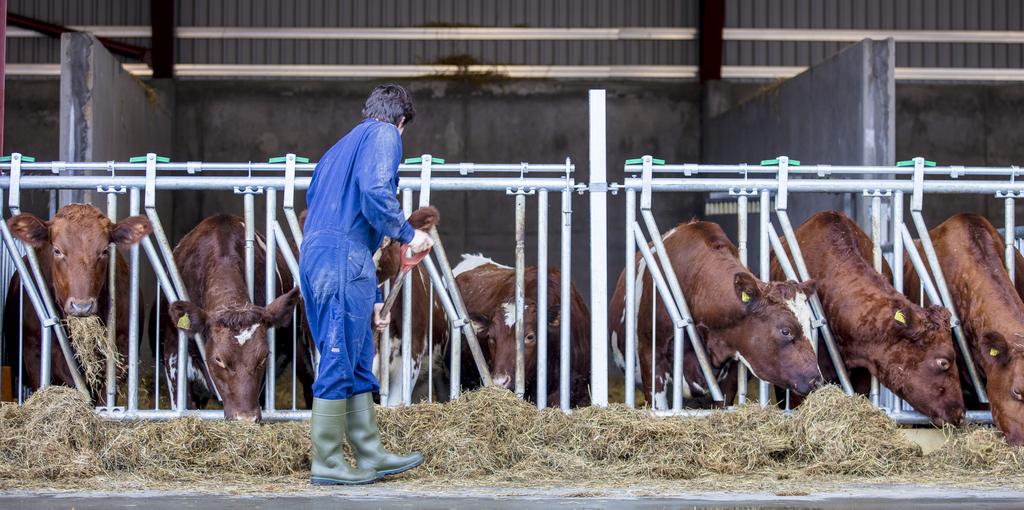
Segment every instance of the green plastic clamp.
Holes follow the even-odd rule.
[[[626,160],[625,165],[639,165],[643,163],[643,158],[635,158]],[[652,158],[652,165],[664,165],[666,160],[656,158]]]
[[[138,163],[145,162],[148,157],[144,155],[142,156],[134,156],[129,159],[129,163]],[[155,160],[159,163],[169,163],[171,158],[157,155]]]
[[[272,164],[279,163],[283,163],[287,161],[287,156],[281,156],[279,157],[274,157],[269,159],[268,163]],[[306,157],[299,156],[295,156],[295,163],[309,163],[310,159]]]
[[[914,166],[914,160],[906,160],[897,162],[896,167],[909,167]],[[936,167],[936,162],[928,160],[924,160],[924,166],[929,167]]]
[[[34,157],[30,156],[22,155],[20,159],[24,162],[35,162],[36,160]],[[12,157],[8,155],[9,156],[4,156],[0,157],[0,162],[10,162],[12,158]]]
[[[418,164],[422,163],[422,157],[415,157],[413,158],[409,158],[404,161],[403,164],[411,165],[412,164]],[[432,157],[431,160],[432,164],[445,164],[445,160],[441,158],[436,157]]]
[[[775,159],[767,160],[763,160],[760,162],[760,166],[777,166],[779,163],[779,159]],[[787,162],[789,166],[801,166],[801,162],[798,160],[791,159]]]

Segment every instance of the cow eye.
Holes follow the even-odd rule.
[[[62,258],[64,257],[64,253],[58,248],[54,247],[53,252],[53,256],[56,258]]]
[[[227,370],[227,366],[219,356],[216,356],[214,359],[215,363],[221,367]]]
[[[107,258],[109,254],[109,252],[105,249],[98,254],[98,258]]]
[[[525,339],[528,342],[535,342],[536,338],[535,334],[534,334],[530,333],[532,334],[527,335]]]
[[[792,337],[792,333],[789,327],[783,327],[781,330],[781,334],[785,337],[789,338]]]

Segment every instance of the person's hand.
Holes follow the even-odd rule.
[[[423,231],[418,229],[414,231],[414,239],[408,244],[414,253],[420,253],[428,250],[432,247],[434,243],[430,235]]]
[[[390,312],[382,317],[380,314],[383,307],[383,303],[374,303],[373,323],[374,327],[377,331],[382,332],[388,328],[391,319]]]

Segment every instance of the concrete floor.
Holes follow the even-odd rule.
[[[385,491],[359,488],[333,494],[241,496],[195,493],[142,492],[127,493],[19,491],[0,494],[0,508],[12,510],[59,509],[91,510],[95,509],[140,508],[148,510],[196,509],[213,508],[221,510],[280,509],[357,509],[404,508],[428,509],[485,508],[517,510],[532,510],[553,508],[622,509],[747,509],[760,508],[783,509],[847,509],[866,510],[895,508],[912,510],[923,509],[1015,509],[1024,507],[1024,492],[897,487],[864,487],[854,490],[818,494],[807,496],[778,496],[767,493],[705,493],[679,494],[668,497],[636,497],[628,491],[595,491],[587,493],[551,490],[536,493],[532,490],[497,489],[490,491],[483,489],[436,494],[411,491]]]

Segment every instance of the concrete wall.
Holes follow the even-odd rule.
[[[120,63],[94,36],[84,33],[65,33],[61,39],[62,55],[60,89],[60,140],[59,159],[66,161],[90,161],[125,160],[130,157],[148,152],[170,153],[173,113],[173,83],[144,83],[124,71]],[[61,192],[61,203],[86,200],[95,201],[89,192]]]
[[[890,41],[863,41],[851,46],[795,77],[764,89],[736,106],[727,108],[727,103],[745,95],[736,91],[718,91],[729,86],[715,83],[706,91],[709,114],[726,107],[724,112],[709,118],[704,125],[702,160],[709,163],[755,162],[784,154],[806,163],[855,164],[893,164],[895,160],[895,86],[894,43]],[[789,208],[791,220],[797,226],[815,212],[828,209],[841,209],[866,224],[867,211],[859,197],[823,194],[801,194],[792,198]],[[750,250],[751,267],[757,267],[759,247],[755,241]],[[735,229],[735,217],[727,217],[722,222],[727,231]],[[756,222],[751,222],[750,239],[757,239]]]

